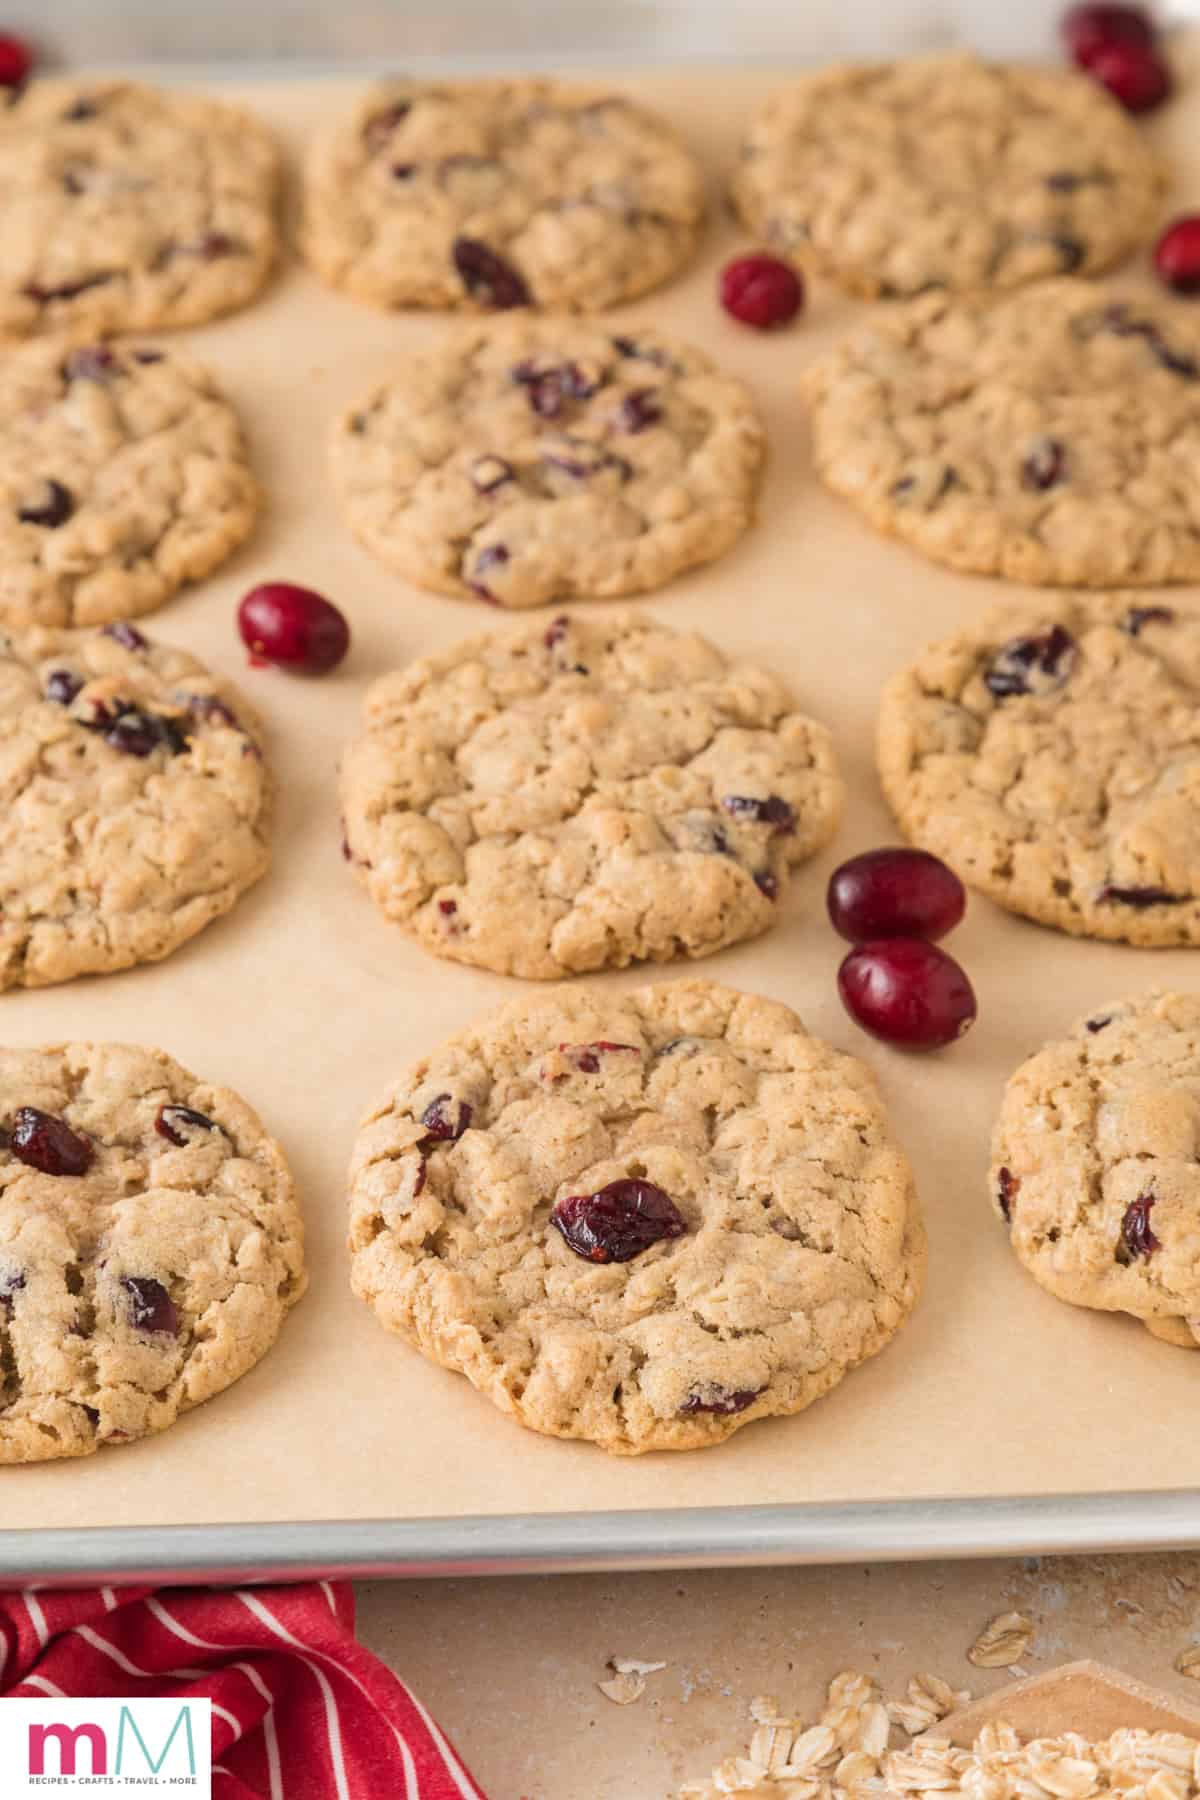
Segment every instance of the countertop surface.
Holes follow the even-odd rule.
[[[722,1758],[743,1750],[750,1737],[749,1701],[758,1694],[774,1694],[785,1709],[817,1715],[829,1677],[847,1667],[878,1675],[887,1697],[900,1697],[910,1676],[928,1670],[978,1696],[1077,1657],[1097,1657],[1162,1690],[1197,1700],[1200,1687],[1172,1669],[1177,1652],[1200,1637],[1200,1555],[1178,1555],[1008,1561],[432,1582],[366,1583],[359,1587],[359,1635],[408,1682],[448,1732],[492,1800],[672,1800],[681,1781],[703,1777]],[[1016,1671],[973,1669],[965,1654],[991,1616],[1010,1609],[1025,1613],[1037,1627],[1032,1647]],[[610,1657],[666,1662],[637,1703],[615,1706],[597,1688]]]

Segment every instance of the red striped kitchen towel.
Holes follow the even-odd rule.
[[[349,1583],[318,1582],[294,1586],[227,1590],[172,1589],[29,1590],[0,1594],[0,1694],[10,1696],[149,1696],[209,1698],[212,1702],[214,1800],[487,1800],[419,1699],[354,1637],[354,1600]]]

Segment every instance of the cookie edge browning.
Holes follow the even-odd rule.
[[[538,1425],[526,1416],[486,1355],[456,1358],[446,1352],[435,1335],[423,1329],[421,1317],[381,1307],[382,1293],[366,1279],[359,1256],[372,1242],[355,1243],[360,1209],[356,1186],[361,1162],[356,1141],[348,1176],[350,1284],[355,1297],[367,1304],[381,1325],[428,1360],[462,1377],[502,1414],[541,1436],[590,1443],[612,1455],[637,1456],[651,1452],[699,1449],[717,1445],[750,1423],[766,1418],[796,1416],[827,1394],[855,1369],[876,1356],[903,1330],[922,1296],[928,1260],[927,1236],[912,1166],[892,1134],[889,1116],[873,1071],[859,1059],[817,1040],[839,1068],[853,1073],[863,1097],[869,1096],[886,1136],[878,1152],[881,1164],[905,1192],[905,1226],[898,1263],[897,1319],[892,1327],[878,1327],[844,1363],[828,1363],[811,1378],[797,1377],[801,1392],[784,1404],[772,1397],[773,1383],[751,1405],[735,1415],[701,1414],[664,1420],[652,1435],[635,1443],[626,1437],[603,1438]],[[755,994],[701,977],[685,977],[678,981],[649,983],[620,995],[581,983],[565,983],[538,993],[537,1004],[551,1008],[559,997],[595,996],[601,1005],[607,1001],[642,1003],[644,998],[667,989],[733,998],[734,1003],[759,999]],[[523,1017],[531,1001],[520,997],[488,1012],[437,1046],[439,1053],[459,1044],[471,1045],[511,1016]],[[396,1094],[427,1059],[416,1060],[360,1120],[359,1134],[391,1104]],[[798,1036],[813,1038],[796,1012],[783,1002],[770,1003],[789,1015]]]
[[[926,697],[917,677],[926,659],[952,645],[973,651],[977,658],[1012,638],[1068,616],[1071,625],[1117,624],[1131,604],[1129,596],[1116,592],[1076,595],[1052,589],[1044,596],[1006,603],[945,637],[925,643],[914,658],[886,682],[880,696],[875,733],[876,768],[885,799],[906,840],[944,860],[972,892],[979,893],[1013,915],[1075,937],[1152,949],[1182,948],[1200,944],[1200,896],[1189,903],[1141,907],[1099,906],[1092,900],[1086,912],[1049,893],[1018,900],[1012,881],[972,867],[949,838],[917,825],[907,798],[914,761],[913,716]],[[1172,608],[1190,611],[1200,627],[1200,608],[1186,609],[1173,597]]]
[[[799,870],[828,847],[838,833],[844,820],[847,784],[833,734],[823,722],[802,711],[788,683],[784,683],[791,709],[786,716],[802,718],[814,737],[831,790],[830,806],[802,854],[784,865],[785,880],[777,900],[762,899],[762,923],[755,929],[722,938],[705,947],[660,958],[630,955],[623,960],[609,960],[594,969],[574,970],[541,952],[518,965],[475,956],[454,947],[454,941],[394,915],[387,901],[392,887],[378,878],[371,866],[352,853],[347,859],[354,878],[363,886],[380,916],[428,954],[442,960],[526,981],[554,983],[583,978],[592,979],[606,971],[636,966],[651,969],[701,961],[739,943],[750,942],[773,929],[779,918],[779,907]],[[364,696],[360,731],[343,749],[339,771],[339,795],[345,831],[350,809],[347,769],[351,752],[369,741],[378,725],[373,712],[380,694],[387,692],[390,712],[398,700],[392,688],[398,673],[408,686],[448,675],[466,656],[480,652],[499,638],[516,643],[540,638],[545,626],[531,621],[477,634],[375,679]],[[729,657],[703,633],[686,633],[634,608],[623,609],[602,620],[586,612],[582,622],[614,634],[629,630],[663,630],[674,636],[695,635],[720,654],[730,670],[747,665],[748,659]]]
[[[256,1150],[263,1152],[280,1192],[274,1203],[287,1212],[288,1238],[284,1241],[295,1249],[296,1263],[294,1286],[276,1294],[279,1308],[275,1329],[263,1347],[250,1354],[249,1345],[234,1372],[196,1396],[188,1397],[186,1376],[193,1360],[185,1361],[171,1387],[182,1394],[178,1410],[162,1424],[120,1442],[93,1439],[82,1447],[62,1447],[37,1456],[8,1453],[5,1436],[0,1432],[0,1467],[32,1466],[53,1461],[75,1460],[160,1436],[188,1412],[216,1398],[253,1370],[273,1350],[289,1313],[303,1298],[309,1285],[304,1214],[300,1206],[295,1178],[282,1144],[266,1128],[258,1111],[234,1089],[201,1081],[172,1055],[154,1047],[151,1053],[161,1058],[169,1075],[205,1092],[218,1127],[232,1117],[241,1133],[251,1132]],[[131,1050],[142,1053],[149,1047],[116,1040],[69,1040],[33,1047],[38,1054],[68,1057],[103,1050]],[[5,1414],[0,1409],[0,1426]]]

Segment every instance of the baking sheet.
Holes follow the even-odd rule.
[[[814,1031],[872,1063],[917,1173],[932,1242],[926,1298],[894,1345],[801,1418],[754,1425],[715,1450],[628,1460],[521,1431],[469,1388],[387,1335],[348,1290],[343,1179],[358,1118],[396,1069],[524,985],[429,959],[377,915],[341,859],[334,770],[369,681],[388,668],[499,621],[489,608],[423,594],[375,567],[338,523],[325,472],[330,422],[406,348],[433,341],[445,320],[371,313],[292,266],[257,307],[181,338],[208,361],[243,411],[271,503],[256,537],[219,575],[152,616],[148,625],[242,682],[266,717],[281,789],[274,870],[231,914],[160,966],[0,999],[4,1040],[15,1045],[90,1036],[152,1043],[250,1098],[289,1152],[307,1211],[312,1285],[273,1353],[245,1380],[157,1437],[79,1461],[0,1471],[0,1569],[137,1567],[141,1552],[179,1568],[467,1565],[587,1561],[594,1511],[596,1560],[726,1560],[735,1555],[932,1554],[939,1532],[959,1550],[1071,1543],[1200,1542],[1200,1472],[1200,1358],[1158,1343],[1136,1323],[1069,1309],[1038,1290],[1012,1260],[983,1194],[988,1134],[1006,1074],[1079,1012],[1152,986],[1200,982],[1196,956],[1074,941],[1012,918],[976,897],[952,944],[978,988],[981,1020],[967,1040],[939,1058],[907,1058],[863,1037],[842,1013],[833,981],[841,947],[823,918],[824,881],[837,860],[895,836],[874,781],[871,748],[876,697],[886,676],[924,643],[1016,589],[939,570],[871,532],[814,482],[795,387],[800,368],[861,311],[821,285],[796,330],[760,337],[729,322],[714,303],[714,273],[740,239],[719,202],[701,260],[685,280],[621,313],[696,340],[751,384],[768,425],[772,453],[759,525],[729,557],[645,601],[665,622],[703,629],[728,651],[774,666],[834,733],[850,787],[847,821],[833,848],[799,874],[773,934],[697,965],[603,976],[615,986],[700,971],[792,1004]],[[248,668],[233,627],[236,600],[251,583],[292,578],[328,593],[349,613],[356,641],[347,665],[320,683]],[[635,76],[622,83],[672,115],[715,171],[729,164],[743,120],[774,78],[737,73]],[[226,83],[296,146],[321,117],[349,105],[356,83]],[[1180,170],[1175,200],[1200,194],[1200,145],[1186,98],[1153,127]],[[160,1538],[159,1527],[220,1525],[264,1529]],[[326,1533],[283,1529],[311,1521],[343,1521]],[[1033,1508],[997,1506],[996,1496],[1031,1496]],[[104,1546],[106,1527],[136,1529]],[[1078,1515],[1063,1496],[1092,1495]]]

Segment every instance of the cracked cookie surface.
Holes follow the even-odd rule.
[[[1077,599],[1056,595],[1009,608],[932,647],[886,686],[877,727],[879,768],[886,797],[910,841],[946,860],[964,881],[1010,910],[1074,934],[1150,946],[1200,944],[1200,613],[1193,607],[1144,605],[1133,595]]]
[[[454,332],[433,349],[415,355],[338,424],[331,463],[343,514],[356,537],[378,560],[422,587],[523,609],[565,597],[604,598],[646,591],[724,553],[751,524],[765,447],[764,432],[743,383],[718,371],[707,356],[641,329],[632,337],[581,322],[521,318]]]
[[[304,1292],[303,1226],[285,1156],[250,1107],[230,1090],[199,1080],[159,1050],[117,1044],[75,1044],[0,1053],[0,1465],[79,1455],[167,1428],[181,1412],[221,1392],[260,1360],[274,1342],[288,1309]]]
[[[699,635],[676,633],[636,613],[620,613],[603,622],[568,617],[468,641],[379,680],[366,698],[367,734],[345,754],[341,783],[347,857],[378,907],[436,955],[539,980],[651,959],[703,956],[770,927],[791,869],[831,839],[841,814],[843,787],[828,731],[802,714],[778,678],[746,664],[733,664]]]
[[[803,387],[811,407],[815,463],[824,485],[851,502],[877,529],[899,537],[935,562],[1031,584],[1078,586],[1149,585],[1200,579],[1200,494],[1192,474],[1200,451],[1200,320],[1183,304],[1153,297],[1126,296],[1083,282],[1053,282],[993,302],[927,297],[873,321],[808,370]]]
[[[540,80],[437,83],[397,80],[379,84],[363,96],[352,115],[315,141],[307,163],[302,243],[309,261],[327,281],[376,306],[492,309],[532,304],[562,311],[594,311],[618,304],[668,280],[693,256],[705,214],[704,180],[698,164],[667,122],[629,98]]]
[[[265,127],[236,108],[191,94],[165,92],[135,82],[37,82],[0,119],[0,189],[4,229],[0,242],[0,332],[9,335],[67,331],[116,332],[198,324],[250,302],[263,286],[279,254],[275,211],[279,177],[279,155]]]
[[[99,632],[35,630],[0,644],[0,987],[39,986],[161,959],[226,911],[267,869],[271,781],[256,738],[258,725],[243,698],[186,652],[147,642],[135,628],[121,623]]]
[[[993,1137],[990,1188],[994,1207],[1009,1228],[1013,1251],[1038,1282],[1056,1297],[1084,1307],[1133,1314],[1158,1337],[1186,1348],[1200,1343],[1200,1264],[1196,1222],[1200,1212],[1200,997],[1157,992],[1137,1001],[1099,1007],[1062,1040],[1049,1044],[1020,1066],[1009,1081]]]
[[[923,1273],[924,1235],[910,1169],[893,1141],[873,1078],[863,1065],[812,1038],[788,1007],[701,980],[684,980],[624,992],[574,987],[519,1001],[452,1039],[405,1074],[362,1125],[351,1172],[352,1286],[383,1322],[433,1360],[462,1373],[500,1409],[541,1433],[589,1439],[616,1453],[705,1447],[757,1418],[801,1411],[887,1342],[914,1307]],[[561,1225],[583,1196],[637,1190],[639,1238],[608,1241],[613,1261],[573,1250]]]
[[[0,626],[93,625],[143,615],[224,561],[251,532],[262,499],[237,415],[205,370],[187,358],[155,348],[37,341],[10,352],[3,359],[4,392],[0,410]]]
[[[866,298],[913,296],[928,289],[971,290],[1002,288],[1059,274],[1095,274],[1119,260],[1150,233],[1166,186],[1164,168],[1122,109],[1092,79],[1071,72],[986,62],[968,53],[954,52],[894,62],[837,67],[812,74],[769,99],[751,126],[732,184],[733,199],[747,228],[772,245]]]

